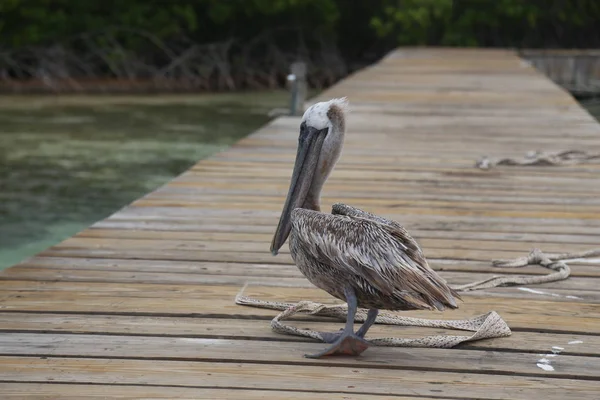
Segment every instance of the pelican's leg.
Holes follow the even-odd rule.
[[[377,309],[369,309],[368,314],[367,312],[367,317],[363,324],[356,333],[357,337],[364,338],[367,332],[374,323],[379,312],[379,310]]]
[[[369,347],[369,343],[354,333],[354,320],[357,309],[357,300],[354,289],[351,287],[347,287],[344,291],[348,306],[347,318],[344,330],[339,333],[332,334],[331,338],[336,337],[337,339],[333,342],[332,346],[318,353],[304,356],[308,358],[318,358],[329,355],[336,355],[338,354],[358,356]],[[324,335],[324,339],[327,340],[327,339]]]
[[[369,309],[366,319],[363,324],[356,333],[357,337],[364,338],[367,332],[374,323],[379,312],[379,309]],[[333,343],[338,340],[341,336],[344,330],[340,328],[340,331],[335,333],[323,332],[319,332],[323,339],[327,343]]]

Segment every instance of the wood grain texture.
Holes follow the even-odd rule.
[[[319,396],[324,396],[328,399],[337,400],[346,400],[350,399],[365,400],[373,399],[373,395],[367,395],[329,392],[325,394],[303,390],[299,391],[267,390],[259,390],[228,388],[219,389],[173,386],[166,386],[142,384],[138,385],[115,384],[99,385],[70,383],[66,384],[46,383],[0,383],[0,392],[4,400],[54,399],[58,398],[78,400],[83,398],[100,399],[140,399],[165,400],[176,399],[247,400],[261,400],[267,398],[274,398],[284,400],[313,400]],[[382,395],[375,398],[379,400],[443,400],[452,398],[434,396],[436,397],[393,396]]]
[[[236,339],[270,341],[315,342],[312,339],[276,334],[265,325],[264,320],[226,318],[158,316],[69,314],[0,312],[0,332],[21,333],[58,333],[106,335],[117,335],[220,339]],[[462,344],[460,348],[471,349],[505,351],[509,350],[537,354],[552,353],[552,346],[563,347],[562,355],[574,355],[600,356],[600,337],[578,333],[559,333],[518,331],[519,333],[506,338],[488,340]],[[404,337],[418,337],[435,334],[457,334],[452,330],[410,327],[401,327],[377,324],[369,332],[371,337],[387,337],[400,335]],[[339,323],[307,318],[302,318],[292,324],[320,331],[333,331],[339,329]]]
[[[247,389],[267,389],[276,388],[289,391],[311,391],[325,397],[330,393],[419,396],[436,396],[466,399],[513,399],[518,400],[542,397],[551,400],[563,400],[576,392],[580,398],[596,398],[600,383],[596,381],[569,379],[556,379],[540,377],[526,377],[515,375],[470,374],[461,372],[443,372],[427,373],[423,371],[364,368],[359,365],[336,367],[319,367],[315,365],[275,365],[252,363],[235,363],[145,360],[77,358],[50,357],[43,359],[36,357],[0,357],[0,375],[11,381],[34,382],[53,381],[59,383],[81,382],[103,384],[124,384]]]
[[[287,190],[296,151],[299,117],[280,117],[226,150],[202,161],[168,183],[80,233],[0,274],[0,397],[10,399],[62,398],[359,399],[375,398],[430,399],[596,399],[600,390],[600,260],[574,261],[570,280],[536,286],[495,288],[466,294],[458,310],[440,312],[410,311],[402,315],[448,319],[466,318],[496,310],[514,331],[510,337],[463,344],[454,349],[372,348],[359,357],[307,361],[302,355],[323,348],[312,340],[274,334],[268,324],[276,311],[234,305],[233,299],[243,284],[249,283],[246,294],[260,299],[283,301],[312,300],[331,304],[340,302],[312,286],[293,265],[286,245],[275,259],[267,251]],[[399,49],[374,65],[338,83],[309,103],[345,95],[351,102],[347,137],[341,160],[323,189],[323,209],[341,201],[401,222],[419,241],[432,266],[451,284],[456,285],[505,274],[543,275],[543,268],[500,269],[490,266],[491,259],[520,257],[537,247],[548,253],[584,251],[600,245],[600,163],[590,163],[560,167],[502,167],[485,171],[473,167],[480,157],[520,157],[533,150],[554,151],[573,149],[600,152],[600,126],[573,98],[510,51],[481,49]],[[371,337],[457,334],[452,330],[374,325]],[[289,322],[297,326],[325,331],[339,330],[341,321],[301,316]],[[540,359],[548,358],[554,370],[542,369],[538,364]]]
[[[60,334],[7,333],[0,336],[0,355],[9,356],[74,357],[124,359],[171,360],[212,362],[271,363],[277,364],[332,366],[352,366],[347,357],[331,357],[316,361],[296,357],[297,353],[318,351],[324,345],[317,343],[257,341],[236,339],[152,337]],[[453,372],[460,364],[464,373],[480,373],[518,374],[524,376],[548,376],[556,378],[598,380],[600,376],[600,358],[565,355],[561,354],[552,359],[553,371],[546,371],[537,367],[538,360],[543,357],[538,354],[513,352],[481,351],[454,349],[391,348],[380,347],[372,349],[360,359],[360,366],[364,368]]]

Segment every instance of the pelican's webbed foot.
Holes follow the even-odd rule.
[[[357,307],[357,300],[353,287],[347,287],[344,292],[347,300],[348,308],[348,313],[345,328],[339,332],[331,333],[323,332],[319,332],[324,341],[333,345],[317,354],[306,354],[305,357],[310,358],[320,358],[324,356],[337,355],[345,355],[358,356],[369,347],[369,343],[363,338],[374,322],[378,314],[378,309],[370,309],[364,323],[355,334],[353,330],[353,325]]]
[[[375,309],[370,309],[368,312],[367,317],[364,323],[360,328],[355,334],[358,338],[363,339],[369,329],[374,323],[378,314],[379,310]],[[339,331],[334,333],[328,332],[318,332],[321,336],[324,342],[332,344],[339,340],[341,338],[345,331],[344,329],[340,329]]]
[[[324,356],[339,355],[343,355],[358,356],[369,347],[369,343],[365,340],[352,332],[343,331],[342,333],[328,334],[324,339],[329,343],[329,339],[338,338],[333,341],[332,346],[320,352],[313,354],[306,354],[305,357],[310,358],[320,358]]]

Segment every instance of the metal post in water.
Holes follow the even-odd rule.
[[[298,116],[303,114],[304,110],[304,105],[306,97],[307,88],[306,77],[306,64],[303,62],[296,62],[291,65],[290,72],[287,78],[290,85],[291,92],[290,115]]]

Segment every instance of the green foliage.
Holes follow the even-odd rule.
[[[394,37],[397,43],[403,45],[491,46],[538,47],[594,47],[600,45],[599,29],[600,23],[600,0],[496,0],[492,1],[482,0],[386,0],[377,14],[372,17],[370,23],[378,36],[382,38]]]
[[[270,28],[281,26],[304,26],[316,29],[331,29],[339,17],[339,5],[337,0],[183,0],[170,2],[159,0],[105,0],[101,1],[87,0],[0,0],[0,46],[12,48],[23,46],[47,44],[67,39],[75,35],[106,29],[115,26],[150,32],[159,39],[166,40],[182,34],[202,42],[223,38],[233,32],[239,32],[242,37],[248,34],[257,34]]]
[[[24,46],[46,45],[54,42],[68,39],[75,35],[101,30],[116,26],[149,31],[160,37],[166,37],[196,28],[195,11],[191,4],[179,2],[170,3],[157,0],[131,1],[51,0],[0,0],[0,43],[3,47],[16,48]]]
[[[328,0],[223,0],[210,0],[208,3],[209,8],[208,12],[213,22],[218,23],[226,23],[231,21],[240,16],[248,18],[254,18],[260,15],[271,16],[291,11],[294,12],[311,11],[316,18],[328,23],[334,22],[337,17],[337,7],[334,1]]]
[[[0,50],[17,50],[28,47],[49,47],[56,43],[71,43],[75,37],[96,41],[99,46],[108,47],[98,41],[115,41],[126,50],[110,57],[126,57],[126,52],[144,55],[144,59],[151,63],[162,55],[149,41],[156,40],[169,45],[220,42],[235,38],[240,45],[260,35],[270,35],[279,47],[295,52],[300,43],[310,49],[324,44],[323,38],[334,44],[348,62],[370,62],[397,45],[488,46],[521,47],[600,47],[600,0],[380,0],[360,1],[336,0],[114,0],[0,0]],[[312,43],[303,42],[307,38],[296,34],[278,35],[282,28],[292,28],[312,35]],[[108,33],[93,36],[99,32]]]

